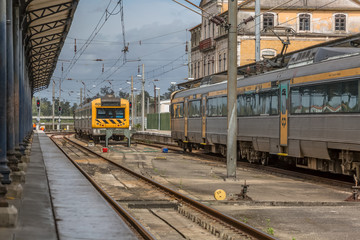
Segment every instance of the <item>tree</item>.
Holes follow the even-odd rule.
[[[176,85],[172,84],[171,84],[167,90],[168,91],[164,93],[161,97],[166,100],[166,99],[170,99],[171,95],[175,90],[176,92]]]
[[[107,86],[103,87],[100,89],[100,92],[101,96],[112,95],[116,94],[115,93],[114,90],[111,89],[111,87]]]

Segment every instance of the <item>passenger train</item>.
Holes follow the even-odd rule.
[[[359,178],[360,157],[360,49],[354,48],[338,48],[320,47],[293,54],[286,67],[256,75],[237,78],[237,139],[238,159],[246,159],[251,162],[266,164],[270,161],[284,161],[300,167],[348,175],[356,174]],[[204,85],[195,88],[174,92],[171,98],[171,136],[185,151],[194,148],[202,148],[215,153],[220,153],[226,156],[227,128],[227,81]]]
[[[88,103],[81,106],[75,110],[74,117],[74,126],[76,134],[81,137],[85,136],[89,138],[94,140],[95,143],[97,143],[101,140],[105,140],[106,134],[106,129],[110,129],[112,132],[112,139],[117,140],[121,140],[125,137],[124,133],[124,129],[129,129],[129,121],[130,117],[129,112],[129,101],[125,99],[117,98],[110,96],[99,98],[95,99]]]

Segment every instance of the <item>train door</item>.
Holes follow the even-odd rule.
[[[202,137],[205,144],[206,140],[206,112],[206,96],[204,96],[206,95],[202,96],[202,102],[201,100],[202,107],[201,105],[202,119]]]
[[[185,139],[187,142],[188,134],[188,100],[189,99],[185,98],[184,105],[183,110],[184,108],[184,133]]]
[[[289,81],[285,81],[280,83],[280,152],[283,153],[287,153],[288,139],[288,119],[289,99]]]

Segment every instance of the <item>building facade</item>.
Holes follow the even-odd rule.
[[[283,46],[281,39],[286,41],[288,37],[290,42],[287,52],[295,51],[304,48],[327,41],[351,35],[360,32],[360,0],[285,0],[261,0],[261,12],[260,16],[261,32],[260,54],[262,58],[270,58],[275,56],[280,53]],[[227,22],[228,6],[228,0],[202,0],[199,6],[203,9],[202,23],[190,29],[191,35],[191,74],[192,78],[197,79],[227,70],[227,47],[228,43],[227,34],[224,25],[217,25],[210,19],[215,16],[219,16]],[[255,19],[255,1],[243,0],[238,0],[238,35],[237,39],[238,53],[237,62],[238,66],[249,64],[255,62],[255,22],[250,19]]]

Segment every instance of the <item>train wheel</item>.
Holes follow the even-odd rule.
[[[190,144],[189,143],[188,148],[189,152],[192,152],[192,145]]]

